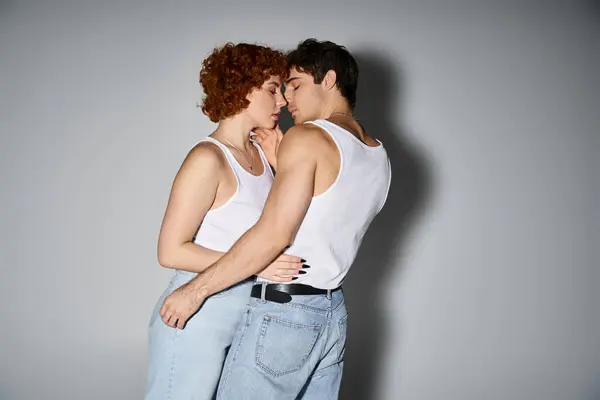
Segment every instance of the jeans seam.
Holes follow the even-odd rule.
[[[228,367],[222,379],[222,382],[217,386],[225,387],[226,384],[231,374],[231,367],[237,359],[239,351],[243,344],[246,336],[247,330],[250,325],[250,318],[251,310],[249,307],[246,312],[246,317],[242,329],[238,346],[234,350],[232,356],[231,362],[228,362]],[[220,398],[218,391],[218,387],[217,388],[217,399]]]
[[[312,375],[312,379],[318,378],[316,379],[318,379],[328,375],[330,369],[337,367],[339,367],[342,362],[343,361],[337,361],[336,363],[329,365],[321,370],[317,371]]]
[[[331,302],[328,306],[329,310],[327,318],[327,324],[325,332],[325,341],[329,341],[328,340],[330,333],[331,327],[331,323],[333,319],[333,313],[331,310]],[[324,358],[325,354],[324,354],[326,347],[324,347],[321,352],[320,358],[321,360]]]
[[[338,360],[341,362],[343,359],[343,347],[345,346],[346,340],[347,330],[347,326],[348,314],[345,315],[345,316],[341,318],[338,322],[338,326],[339,336],[336,345],[338,357]],[[344,335],[344,337],[342,337],[342,324],[345,323],[346,327],[343,331]],[[343,345],[341,344],[344,343]]]
[[[344,300],[342,299],[332,311],[333,312],[335,313],[341,306],[345,304]]]
[[[179,335],[179,332],[177,328],[170,328],[173,329],[172,345],[173,353],[171,357],[171,364],[169,374],[169,382],[167,394],[167,399],[171,399],[173,388],[173,378],[175,369],[176,361],[176,345],[177,339]]]

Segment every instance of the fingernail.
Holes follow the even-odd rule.
[[[301,274],[305,274],[308,272],[301,270],[297,273]]]
[[[310,268],[310,265],[308,265],[304,264],[302,268]]]
[[[305,259],[301,259],[301,263],[305,263],[307,261]]]
[[[292,280],[294,280],[298,279],[298,277],[293,277]]]

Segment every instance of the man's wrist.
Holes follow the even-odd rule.
[[[195,279],[191,281],[190,280],[191,287],[192,285],[191,290],[192,288],[194,294],[201,298],[206,298],[211,294],[206,284],[202,278],[201,274],[200,276],[199,276]]]

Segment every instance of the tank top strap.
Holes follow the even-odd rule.
[[[197,143],[208,142],[213,143],[221,149],[224,154],[226,159],[236,178],[238,186],[240,185],[240,174],[237,168],[239,168],[237,161],[228,147],[223,144],[217,140],[211,137],[206,137],[202,139]]]
[[[274,178],[273,170],[272,170],[267,158],[262,149],[258,143],[252,139],[251,140],[251,141],[257,149],[258,151],[263,164],[263,168],[265,169],[265,173],[270,174],[271,177]]]
[[[324,121],[326,121],[322,119],[318,119],[316,120],[312,120],[306,121],[302,124],[311,124],[316,125],[320,127],[322,127],[324,125]]]

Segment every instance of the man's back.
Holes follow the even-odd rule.
[[[339,125],[327,120],[307,121],[303,127],[308,132],[310,124],[319,131],[318,136],[312,135],[319,143],[315,145],[317,161],[314,184],[314,195],[294,240],[286,253],[302,256],[311,267],[310,272],[300,277],[293,283],[301,283],[324,289],[333,289],[340,286],[356,256],[364,235],[371,222],[384,205],[390,185],[391,171],[388,156],[382,144],[368,137],[366,141],[376,145],[368,145],[356,135]]]

